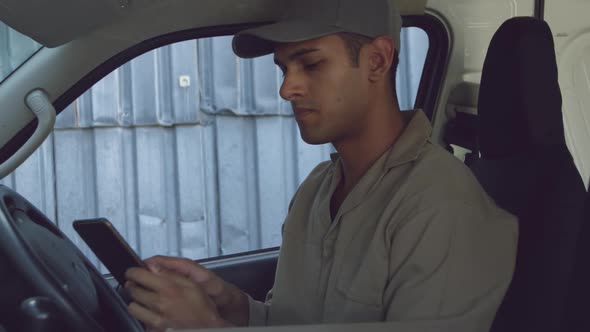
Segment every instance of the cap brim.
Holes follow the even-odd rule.
[[[232,44],[233,49],[236,55],[243,58],[252,58],[269,54],[274,52],[275,44],[282,43],[299,42],[321,37],[335,33],[343,32],[342,28],[334,26],[317,24],[317,22],[301,21],[287,21],[247,30],[240,32],[234,36]]]

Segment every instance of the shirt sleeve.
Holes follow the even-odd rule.
[[[273,293],[272,288],[267,294],[265,302],[256,301],[252,297],[248,295],[249,315],[249,326],[266,326],[268,321],[268,316],[270,307],[272,300]],[[299,187],[293,196],[289,204],[288,209],[290,211],[299,191]],[[281,227],[281,234],[284,235],[285,224],[283,223]]]
[[[462,202],[446,202],[446,203],[409,213],[407,220],[391,233],[390,262],[390,281],[385,291],[386,321],[409,327],[423,325],[445,328],[450,326],[457,331],[488,331],[498,308],[511,281],[515,262],[517,238],[516,218],[497,207],[475,208]],[[405,332],[404,328],[396,331]]]
[[[248,326],[267,326],[267,320],[269,308],[269,304],[255,300],[248,295],[249,317],[249,321]]]

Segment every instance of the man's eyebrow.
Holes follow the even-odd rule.
[[[316,48],[304,48],[298,50],[292,54],[288,56],[288,60],[291,61],[293,61],[298,58],[309,53],[320,51],[320,49]],[[275,56],[274,60],[275,64],[280,65],[278,66],[283,65]]]

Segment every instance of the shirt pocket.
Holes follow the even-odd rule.
[[[336,292],[335,301],[341,303],[335,303],[335,307],[339,307],[341,316],[346,319],[342,321],[352,322],[379,321],[384,320],[384,293],[387,281],[387,265],[378,259],[364,259],[358,266],[344,264],[335,286]]]

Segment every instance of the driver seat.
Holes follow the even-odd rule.
[[[501,26],[492,39],[483,68],[478,105],[478,132],[481,157],[473,161],[470,167],[484,188],[499,206],[517,216],[519,220],[519,239],[516,264],[513,279],[493,324],[492,331],[503,332],[521,331],[550,332],[564,331],[565,310],[576,249],[576,245],[583,218],[585,187],[566,145],[561,109],[562,104],[553,39],[549,26],[543,21],[529,17],[517,17],[507,21]]]
[[[588,299],[590,299],[590,263],[589,259],[590,253],[590,185],[586,194],[585,209],[585,219],[582,226],[582,229],[579,235],[576,261],[572,278],[570,285],[570,291],[568,301],[568,306],[566,312],[567,317],[564,331],[573,332],[585,332],[590,331],[590,319],[588,319]]]

